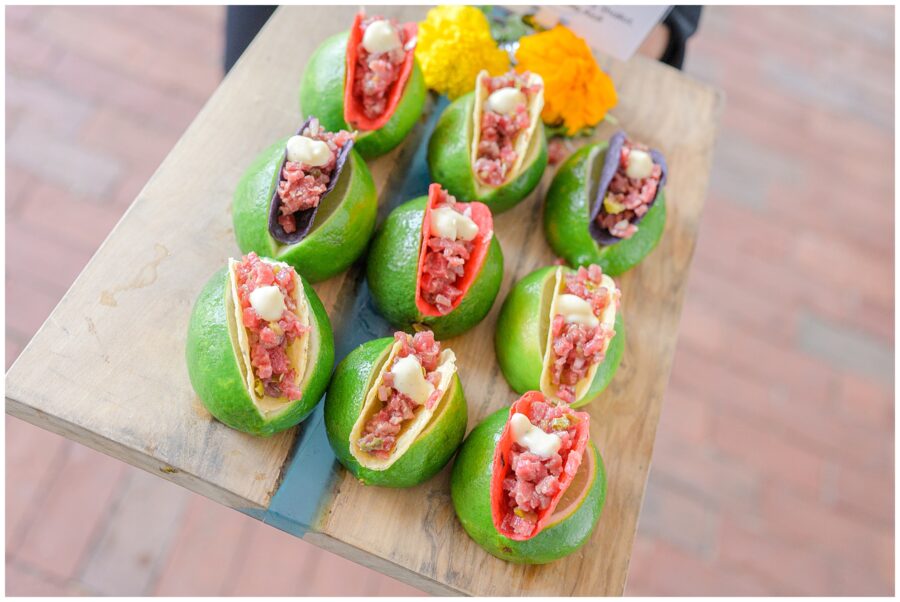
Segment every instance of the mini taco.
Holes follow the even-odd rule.
[[[597,266],[573,270],[564,266],[542,268],[525,277],[514,286],[501,309],[495,334],[495,348],[501,370],[512,388],[521,393],[530,390],[540,390],[549,398],[563,401],[575,407],[583,406],[597,398],[613,378],[620,362],[624,346],[624,330],[619,310],[620,293],[614,281]]]
[[[558,171],[548,191],[544,215],[545,234],[551,247],[572,265],[599,264],[608,274],[617,275],[633,267],[655,248],[664,230],[666,213],[664,188],[667,178],[667,165],[661,152],[630,140],[620,131],[613,135],[607,144],[587,145],[571,156]]]
[[[484,202],[495,212],[505,211],[526,197],[539,182],[547,163],[547,144],[540,115],[543,108],[543,81],[538,74],[509,72],[493,78],[484,70],[476,77],[475,91],[456,100],[444,111],[429,142],[428,159],[433,179],[446,187],[450,193],[463,198]]]
[[[321,281],[344,270],[363,253],[374,229],[377,210],[377,197],[373,181],[365,162],[355,153],[353,135],[343,130],[332,132],[325,129],[316,118],[309,117],[295,135],[274,145],[262,153],[247,170],[238,185],[233,199],[233,222],[238,243],[243,253],[252,251],[286,261],[312,281]]]
[[[232,428],[258,435],[268,435],[293,426],[304,419],[320,400],[329,379],[333,356],[333,337],[327,316],[316,294],[289,265],[250,253],[239,261],[229,259],[228,265],[208,282],[194,306],[188,331],[186,355],[191,382],[200,399],[213,416]]]
[[[508,409],[499,410],[474,429],[462,446],[451,476],[451,496],[458,518],[469,535],[488,552],[502,559],[520,563],[541,564],[561,558],[575,551],[588,540],[599,519],[605,499],[606,481],[602,460],[589,438],[590,417],[587,413],[573,411],[568,405],[548,399],[540,392],[532,391],[525,394]]]
[[[359,133],[357,149],[364,158],[371,158],[386,153],[399,144],[415,124],[423,110],[426,92],[423,76],[414,55],[417,32],[416,23],[398,24],[392,19],[366,15],[362,10],[356,16],[349,32],[338,34],[325,41],[312,56],[305,70],[300,92],[301,107],[306,113],[317,115],[328,129],[353,129]]]
[[[466,405],[457,374],[456,359],[452,349],[442,349],[430,331],[421,331],[412,336],[398,331],[392,339],[387,338],[369,342],[354,350],[338,367],[326,400],[325,417],[329,440],[339,460],[358,478],[367,484],[395,487],[408,487],[427,480],[447,463],[462,440],[466,424]]]
[[[441,339],[459,334],[477,324],[490,310],[502,280],[502,253],[494,235],[492,215],[487,206],[478,202],[458,202],[437,184],[431,184],[427,198],[416,199],[400,206],[391,213],[376,236],[369,254],[367,275],[370,289],[376,305],[383,315],[398,328],[411,329],[418,324],[428,327]]]
[[[599,266],[593,265],[586,269],[581,267],[574,273],[566,273],[561,269],[557,269],[555,287],[550,310],[550,328],[548,329],[541,375],[541,389],[546,395],[570,403],[583,399],[590,388],[615,334],[615,321],[621,293],[612,278],[603,273]]]
[[[612,245],[634,236],[639,230],[638,225],[655,203],[666,183],[667,167],[664,157],[659,151],[627,139],[623,130],[611,136],[600,174],[598,190],[591,207],[591,220],[589,228],[592,237],[599,245]]]

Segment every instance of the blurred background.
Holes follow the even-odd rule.
[[[726,95],[710,190],[688,288],[672,375],[665,402],[626,591],[627,595],[894,594],[894,337],[894,7],[708,7],[688,45],[685,73],[723,88]],[[13,362],[221,80],[224,8],[173,6],[169,7],[10,7],[6,8],[6,366]],[[6,594],[11,595],[290,595],[399,595],[419,593],[408,586],[325,552],[140,470],[12,418],[6,417]]]

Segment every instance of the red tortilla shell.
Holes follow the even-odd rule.
[[[451,305],[451,311],[455,310],[465,297],[467,292],[479,274],[486,259],[493,234],[493,223],[491,211],[485,204],[478,202],[465,203],[457,202],[456,206],[464,211],[467,207],[471,208],[471,218],[480,230],[473,240],[473,250],[465,266],[463,277],[454,285],[463,292]],[[429,188],[428,200],[423,218],[422,232],[416,282],[416,305],[418,310],[422,315],[436,317],[444,315],[434,306],[425,301],[421,294],[422,271],[427,248],[426,242],[430,236],[431,230],[430,214],[441,197],[441,185],[433,182]]]
[[[546,402],[545,396],[540,391],[528,391],[510,407],[508,420],[501,434],[496,447],[493,462],[490,492],[493,524],[500,534],[510,539],[520,541],[533,538],[549,523],[557,506],[574,479],[575,473],[563,472],[560,478],[560,490],[552,500],[549,506],[539,513],[536,528],[530,536],[522,536],[501,528],[507,507],[502,484],[509,471],[513,441],[509,420],[515,413],[521,413],[532,419],[531,407],[534,402]],[[572,412],[579,420],[575,426],[576,436],[572,451],[580,451],[583,458],[589,439],[589,414],[585,412]]]
[[[346,72],[344,90],[344,120],[351,128],[362,131],[373,131],[381,128],[390,120],[400,101],[413,68],[414,58],[414,47],[406,50],[406,56],[400,72],[399,78],[393,85],[389,93],[385,110],[379,117],[372,119],[366,116],[363,110],[361,100],[353,94],[353,84],[357,67],[358,49],[361,43],[363,34],[360,21],[365,17],[365,13],[361,11],[356,16],[349,34],[346,56]],[[400,25],[407,35],[407,40],[415,40],[417,33],[417,24],[413,22]]]

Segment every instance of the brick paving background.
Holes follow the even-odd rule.
[[[699,33],[690,43],[686,72],[724,88],[727,96],[712,183],[688,290],[675,362],[660,427],[627,590],[629,594],[890,594],[894,592],[893,342],[893,132],[893,8],[760,8],[716,7],[705,10]],[[221,79],[223,9],[215,7],[43,8],[7,7],[6,188],[6,365],[10,366]],[[325,552],[118,461],[7,417],[6,594],[412,594],[414,589]]]

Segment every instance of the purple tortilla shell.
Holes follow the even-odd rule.
[[[354,141],[351,139],[339,150],[334,171],[325,191],[321,196],[319,204],[315,207],[294,213],[297,229],[292,233],[285,232],[278,220],[280,214],[281,200],[277,193],[278,185],[276,184],[270,204],[269,219],[269,232],[276,241],[283,244],[296,244],[305,238],[309,233],[318,210],[327,195],[332,191],[339,179]],[[283,169],[287,159],[285,154],[279,165],[277,175],[279,184],[281,182]],[[298,130],[297,135],[301,134],[314,117],[308,117]]]
[[[626,139],[625,132],[620,130],[610,138],[600,176],[597,195],[594,200],[590,215],[589,231],[592,237],[599,245],[608,246],[619,242],[625,239],[611,235],[607,229],[599,226],[596,221],[597,216],[606,212],[602,205],[607,190],[618,168],[622,148]],[[667,165],[665,159],[661,153],[653,148],[649,152],[654,163],[660,166],[662,172],[656,195],[653,200],[648,206],[652,207],[655,203],[666,182],[667,176]],[[633,219],[632,224],[638,224],[644,216]]]

